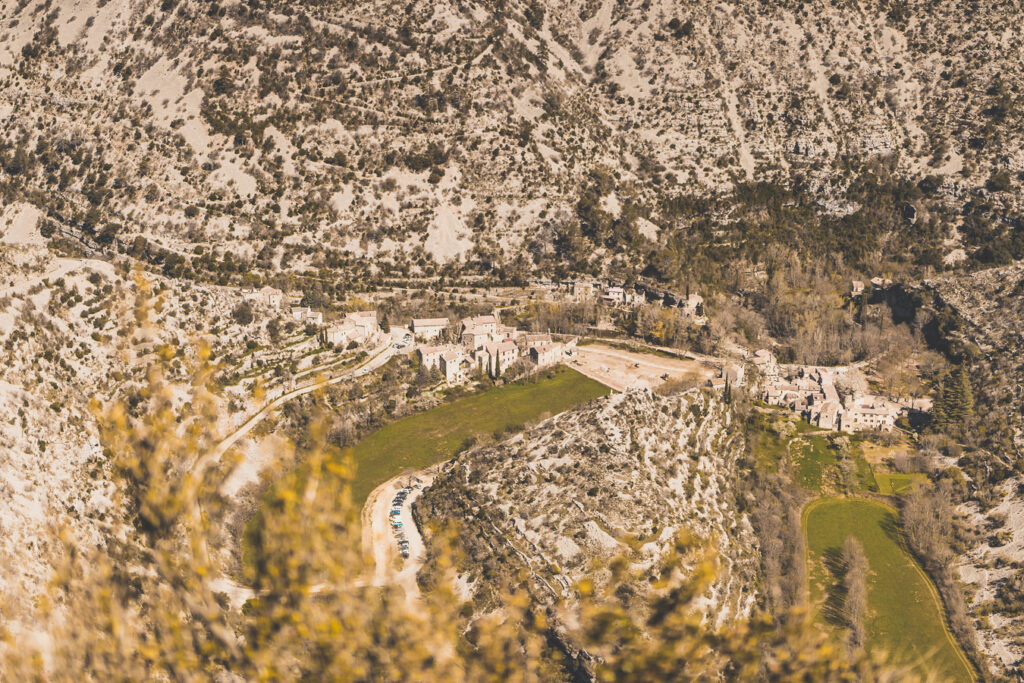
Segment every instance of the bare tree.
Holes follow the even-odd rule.
[[[845,615],[850,628],[848,647],[852,653],[861,650],[865,644],[868,603],[867,585],[868,561],[861,543],[852,536],[847,536],[842,546],[842,558],[845,569],[845,573],[843,581],[845,590]]]

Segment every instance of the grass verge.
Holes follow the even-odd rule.
[[[875,478],[879,488],[879,492],[885,495],[899,495],[913,491],[919,485],[928,479],[927,475],[920,473],[876,473]]]

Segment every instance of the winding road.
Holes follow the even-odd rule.
[[[389,338],[385,337],[385,343],[375,348],[368,359],[359,365],[339,375],[326,380],[315,380],[295,388],[270,401],[250,417],[246,421],[209,451],[197,459],[192,468],[195,480],[199,481],[206,469],[217,462],[239,440],[245,436],[277,407],[288,401],[326,386],[364,375],[386,363],[395,354]],[[216,591],[226,594],[233,608],[238,609],[249,599],[254,596],[253,590],[224,575],[211,578],[211,583]],[[203,543],[203,551],[208,552],[204,536]]]
[[[331,385],[366,374],[380,367],[393,357],[394,351],[389,338],[385,343],[379,346],[372,351],[368,360],[348,371],[326,380],[316,379],[306,383],[284,393],[266,404],[223,440],[207,453],[197,460],[193,469],[198,477],[208,467],[219,460],[227,450],[245,436],[277,407],[288,401],[326,386]]]

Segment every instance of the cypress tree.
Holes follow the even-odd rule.
[[[948,418],[945,387],[946,381],[946,374],[944,370],[936,379],[934,384],[933,391],[932,424],[937,430],[944,430],[948,422]]]
[[[955,426],[961,424],[964,418],[963,409],[963,398],[960,385],[956,378],[947,372],[943,377],[943,389],[945,401],[944,408],[949,426]]]
[[[957,391],[960,401],[959,411],[961,420],[965,420],[974,415],[974,403],[973,394],[968,373],[965,365],[961,365],[957,374]]]

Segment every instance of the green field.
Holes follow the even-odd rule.
[[[806,490],[820,491],[823,480],[823,475],[827,467],[837,465],[837,453],[829,447],[828,440],[822,436],[809,436],[799,440],[795,440],[791,445],[791,452],[797,468],[798,481]]]
[[[531,381],[518,382],[464,397],[398,420],[369,435],[355,446],[350,453],[356,465],[356,476],[352,486],[353,501],[360,507],[375,487],[407,470],[419,470],[451,458],[467,440],[521,429],[527,424],[564,411],[611,392],[609,388],[567,367],[560,366]],[[243,538],[243,565],[252,566],[252,539],[262,523],[262,512],[258,511],[246,528]],[[301,468],[289,475],[300,482],[303,475]]]
[[[792,466],[795,480],[803,489],[816,494],[827,494],[843,490],[846,485],[841,479],[839,466],[844,457],[853,458],[855,482],[848,487],[852,492],[877,491],[874,473],[870,464],[853,448],[847,456],[841,456],[826,434],[802,420],[794,421],[795,431],[788,436],[782,434],[777,426],[772,425],[773,420],[770,414],[761,414],[752,441],[752,449],[757,458],[757,466],[765,471],[777,471],[779,465],[786,457]]]
[[[843,542],[848,535],[856,537],[863,545],[869,564],[867,647],[869,651],[887,651],[895,663],[913,666],[922,674],[932,673],[940,680],[970,681],[973,677],[973,671],[953,638],[946,629],[939,596],[928,578],[902,546],[895,510],[883,504],[863,499],[825,498],[810,503],[804,511],[804,528],[807,538],[811,601],[818,610],[819,619],[839,632],[844,627],[835,612],[837,579],[831,568],[835,566]]]
[[[887,495],[898,495],[909,492],[928,479],[927,475],[919,473],[906,474],[900,473],[876,473],[875,476],[880,493]]]
[[[450,458],[467,440],[523,426],[544,416],[557,414],[610,392],[607,387],[563,365],[535,382],[515,383],[455,400],[430,410],[400,419],[369,435],[354,448],[353,457],[358,468],[352,494],[355,501],[359,506],[375,487],[408,469],[418,470]]]

